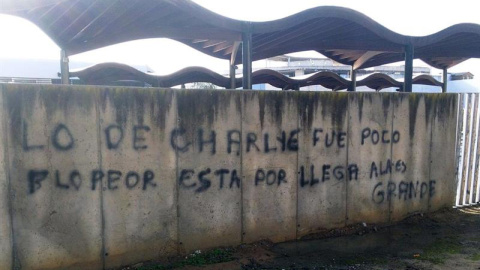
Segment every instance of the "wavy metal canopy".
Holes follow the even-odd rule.
[[[224,59],[232,59],[236,64],[241,63],[241,56],[235,53],[244,32],[252,33],[252,61],[288,53],[309,50],[315,50],[341,63],[351,65],[356,69],[376,66],[403,60],[405,45],[411,45],[414,49],[414,57],[421,59],[436,68],[449,68],[469,58],[480,58],[480,24],[463,24],[455,25],[432,35],[421,37],[406,36],[391,31],[363,14],[350,9],[338,7],[321,7],[313,8],[279,20],[264,22],[247,22],[227,18],[210,11],[188,0],[6,0],[2,0],[0,12],[22,17],[33,22],[49,35],[67,54],[71,55],[126,41],[150,38],[168,38],[176,40],[212,56]]]
[[[221,75],[203,67],[190,67],[183,69],[171,74],[162,76],[144,73],[130,66],[116,63],[103,63],[76,71],[72,71],[70,75],[79,78],[87,84],[98,85],[110,85],[120,81],[136,81],[146,83],[154,87],[171,87],[188,83],[201,82],[211,83],[218,86],[228,88],[230,87],[230,78]],[[289,89],[298,89],[301,87],[313,85],[320,85],[326,88],[334,91],[347,89],[350,86],[351,82],[332,72],[319,72],[303,76],[300,78],[294,78],[288,77],[276,71],[264,69],[253,72],[252,77],[253,84],[260,84],[267,83],[275,87],[286,90]],[[403,83],[392,78],[386,74],[374,73],[357,82],[357,86],[365,86],[378,91],[386,88],[393,87],[401,88]],[[432,77],[427,75],[420,75],[413,79],[413,84],[419,84],[435,86],[442,86],[443,84]],[[242,78],[237,78],[236,83],[237,87],[242,86]]]

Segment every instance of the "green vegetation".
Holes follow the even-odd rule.
[[[219,263],[231,261],[234,259],[232,255],[234,250],[228,249],[217,249],[219,248],[203,253],[199,250],[185,257],[185,259],[168,265],[157,265],[143,266],[136,269],[139,270],[162,270],[173,269],[190,265],[191,266],[201,266]]]
[[[433,243],[425,248],[424,251],[417,259],[421,260],[428,261],[434,264],[444,264],[446,259],[447,259],[445,255],[450,254],[458,254],[461,250],[461,246],[456,239],[448,239],[444,239],[438,240]]]
[[[476,261],[480,261],[480,253],[479,253],[472,255],[470,258],[471,260]]]

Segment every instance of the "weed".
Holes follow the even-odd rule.
[[[471,260],[476,261],[480,261],[480,253],[479,253],[472,255],[470,258]]]
[[[198,250],[191,254],[185,257],[185,259],[168,265],[159,265],[143,266],[136,269],[137,270],[166,270],[173,269],[186,266],[188,265],[193,266],[201,266],[219,263],[231,261],[235,258],[232,258],[233,250],[229,249],[221,249],[217,248],[207,252],[203,253],[199,250]]]
[[[446,257],[445,255],[450,254],[456,254],[460,253],[461,245],[454,239],[442,239],[436,241],[430,245],[425,248],[424,251],[417,259],[421,260],[428,261],[434,264],[444,264]]]

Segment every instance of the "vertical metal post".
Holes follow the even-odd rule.
[[[230,88],[232,89],[236,89],[236,70],[237,68],[235,64],[236,62],[237,54],[239,49],[240,43],[240,41],[235,41],[232,46],[232,51],[230,59]]]
[[[232,64],[228,65],[230,66],[230,88],[232,89],[236,89],[236,66]]]
[[[252,89],[252,43],[251,24],[246,22],[246,26],[242,34],[242,53],[243,75],[243,89]]]
[[[353,67],[353,65],[350,72],[350,75],[351,83],[348,89],[348,91],[356,91],[356,80],[357,80],[356,78],[357,72]]]
[[[413,64],[414,50],[413,45],[410,44],[405,46],[405,60],[404,81],[404,86],[403,91],[406,92],[412,92],[413,69]]]
[[[472,167],[467,169],[471,170],[470,189],[469,187],[470,193],[469,204],[472,205],[478,201],[476,200],[477,194],[474,187],[476,187],[475,182],[476,178],[475,177],[478,172],[476,174],[477,166],[476,168],[477,162],[477,158],[478,154],[477,153],[479,137],[478,133],[479,131],[480,116],[480,112],[478,104],[480,104],[480,95],[473,94],[472,99],[473,103],[471,104],[476,104],[478,106],[472,105],[471,114],[472,119],[475,118],[471,127],[472,131],[471,132],[473,143],[473,148],[471,148],[473,160],[472,161]]]
[[[448,80],[448,75],[447,68],[444,68],[443,71],[443,81],[442,92],[445,93],[447,92]]]
[[[459,156],[459,160],[457,172],[457,189],[456,206],[460,206],[463,205],[463,200],[461,199],[463,195],[463,175],[465,156],[466,141],[467,121],[469,98],[468,94],[463,94],[462,102],[460,106],[461,114],[463,114],[463,118],[461,124],[460,134],[461,138],[460,140],[459,151],[457,154]]]
[[[61,71],[61,83],[67,85],[69,84],[69,59],[67,55],[65,50],[62,49],[61,52],[61,59],[60,63]]]
[[[463,169],[466,170],[464,181],[463,198],[463,205],[469,204],[469,192],[474,192],[471,190],[469,190],[469,179],[470,173],[475,173],[471,169],[470,164],[473,147],[473,125],[475,102],[475,94],[465,94],[470,96],[468,104],[467,102],[467,107],[466,112],[468,115],[469,121],[468,119],[467,133],[467,137],[468,144],[464,143],[467,145],[466,152],[466,165]]]

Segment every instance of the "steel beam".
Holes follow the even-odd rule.
[[[252,89],[252,42],[251,25],[249,22],[244,29],[244,30],[242,34],[242,54],[243,74],[243,89]]]
[[[236,89],[236,68],[235,62],[237,54],[240,44],[240,42],[236,41],[235,41],[232,46],[232,50],[230,58],[230,88],[232,89]]]
[[[69,60],[68,55],[67,55],[65,50],[62,49],[61,52],[61,59],[60,63],[61,71],[61,83],[67,85],[69,84]]]
[[[447,92],[448,82],[448,73],[447,68],[444,68],[443,71],[443,79],[442,92],[445,93]]]
[[[350,74],[351,83],[348,89],[348,91],[356,91],[356,80],[357,71],[352,65],[352,68]]]
[[[232,89],[236,89],[236,66],[231,64],[229,65],[230,67],[230,88]]]
[[[404,83],[403,92],[412,92],[413,69],[413,64],[414,50],[413,45],[410,44],[405,46],[405,62],[404,79]]]
[[[359,58],[355,61],[352,67],[356,70],[362,67],[367,61],[380,54],[385,53],[382,51],[369,51],[365,53]]]

